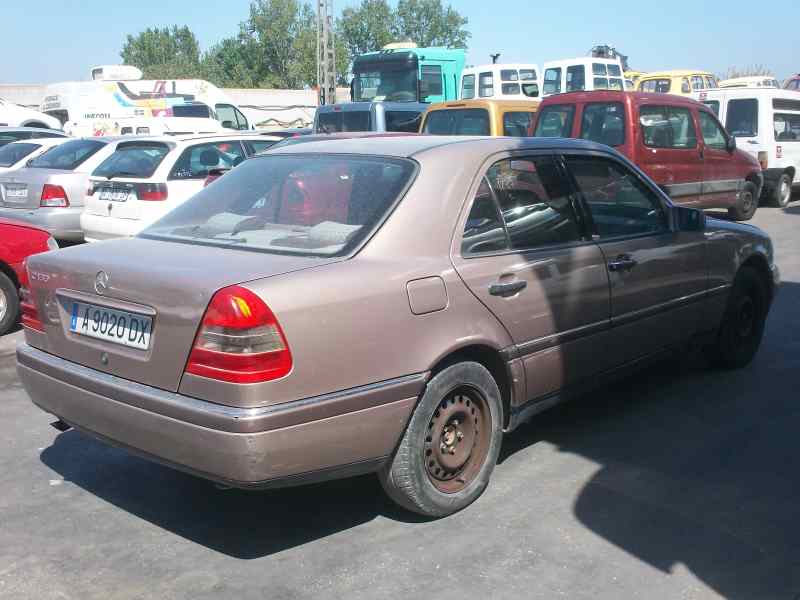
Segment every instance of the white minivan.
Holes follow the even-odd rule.
[[[525,64],[490,64],[467,67],[462,72],[459,90],[459,98],[463,100],[479,98],[507,99],[512,100],[538,100],[540,95],[539,69],[537,64],[529,63]]]
[[[544,62],[544,72],[542,90],[542,97],[565,92],[601,90],[616,90],[623,91],[625,87],[621,62],[617,59],[596,58],[590,56],[561,60]]]
[[[785,207],[791,200],[793,185],[797,185],[797,174],[800,167],[800,96],[797,92],[764,87],[713,89],[692,95],[708,106],[715,112],[730,134],[736,137],[738,146],[758,159],[762,167],[764,178],[763,197],[773,206]]]

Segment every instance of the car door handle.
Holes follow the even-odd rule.
[[[512,296],[523,290],[527,286],[527,282],[523,280],[519,280],[507,283],[495,283],[489,286],[489,291],[490,295],[504,297]]]
[[[637,261],[630,256],[625,254],[623,254],[608,262],[608,270],[612,272],[629,271],[637,265]]]

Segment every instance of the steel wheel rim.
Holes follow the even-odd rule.
[[[789,198],[791,193],[791,189],[789,184],[784,178],[781,183],[781,188],[780,193],[781,203],[784,204],[788,203]]]
[[[742,207],[744,212],[749,212],[752,208],[753,202],[753,198],[752,194],[748,192],[743,192]]]
[[[428,479],[442,493],[456,493],[466,488],[477,476],[484,464],[487,456],[491,438],[491,414],[488,404],[482,394],[473,388],[461,387],[452,391],[438,404],[429,422],[423,452]]]
[[[8,299],[6,294],[4,290],[0,289],[0,321],[4,320],[8,311]]]

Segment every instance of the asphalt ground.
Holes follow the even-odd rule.
[[[769,317],[764,341],[756,360],[743,371],[711,371],[695,361],[668,361],[541,415],[505,439],[501,458],[486,494],[465,511],[438,521],[423,520],[392,506],[373,476],[268,492],[221,491],[206,482],[132,456],[72,431],[60,434],[47,424],[53,419],[32,405],[17,378],[13,353],[20,331],[0,338],[0,599],[167,599],[472,598],[680,599],[717,597],[796,600],[800,593],[800,324],[800,201],[785,210],[761,208],[752,222],[772,234],[784,282]]]

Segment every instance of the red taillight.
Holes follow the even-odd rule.
[[[168,194],[167,184],[163,183],[142,183],[136,185],[137,196],[139,200],[146,201],[163,201],[167,200]]]
[[[40,207],[69,207],[69,203],[67,195],[62,186],[50,184],[44,184],[41,195],[40,202]]]
[[[252,383],[270,381],[284,376],[292,370],[292,357],[279,323],[264,301],[251,291],[240,286],[231,286],[216,292],[205,313],[187,364],[185,372],[213,379],[236,383]]]
[[[28,273],[26,261],[24,261],[20,281],[20,288],[19,292],[20,296],[21,321],[22,325],[29,328],[40,332],[44,332],[44,327],[35,304],[29,285],[30,278]]]

